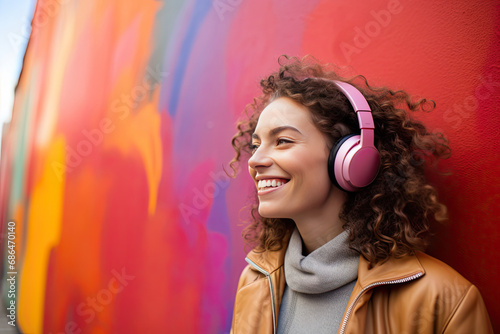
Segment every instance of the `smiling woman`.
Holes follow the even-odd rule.
[[[321,65],[309,58],[301,59],[280,58],[280,69],[261,81],[263,95],[248,107],[249,117],[238,124],[238,132],[231,141],[237,153],[231,164],[236,173],[235,164],[249,155],[248,164],[249,172],[255,183],[257,201],[252,211],[253,222],[244,230],[244,237],[254,248],[245,259],[248,263],[241,276],[236,297],[232,328],[234,333],[328,333],[336,329],[341,333],[399,333],[408,332],[431,333],[453,333],[459,328],[463,332],[490,333],[492,329],[482,298],[476,287],[447,265],[423,253],[432,220],[445,220],[447,208],[437,200],[437,191],[425,180],[425,170],[430,161],[450,155],[447,143],[442,136],[429,133],[422,124],[409,118],[406,110],[414,111],[435,105],[423,98],[415,102],[406,92],[371,87],[362,75],[348,80],[339,76],[329,66]]]

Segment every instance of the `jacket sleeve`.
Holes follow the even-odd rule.
[[[479,291],[474,285],[471,285],[458,305],[450,317],[444,329],[443,333],[447,334],[456,333],[475,333],[479,334],[488,333],[493,333],[492,327],[486,307]]]

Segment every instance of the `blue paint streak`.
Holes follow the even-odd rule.
[[[186,34],[185,39],[180,49],[179,58],[178,56],[179,61],[174,71],[172,82],[177,83],[172,86],[171,96],[168,109],[171,116],[175,116],[179,101],[180,93],[189,57],[190,54],[200,27],[205,17],[211,8],[213,2],[204,0],[199,0],[194,4],[193,15]]]

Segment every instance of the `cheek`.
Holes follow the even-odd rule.
[[[298,160],[303,162],[297,169],[297,185],[302,188],[306,188],[307,192],[306,196],[310,196],[315,197],[315,195],[323,196],[325,192],[329,191],[331,184],[328,174],[327,158],[320,156],[315,157],[309,157],[309,159]]]
[[[312,156],[309,152],[305,152],[302,154],[297,154],[294,158],[293,162],[290,162],[290,166],[293,163],[293,170],[304,178],[315,180],[318,182],[322,180],[327,176],[328,178],[328,168],[327,162],[328,156],[323,154],[317,154]]]

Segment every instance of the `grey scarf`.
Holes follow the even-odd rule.
[[[302,255],[302,239],[297,229],[295,229],[291,237],[286,253],[284,266],[286,281],[290,289],[301,293],[314,294],[318,294],[337,289],[352,281],[357,278],[357,274],[359,258],[359,254],[348,247],[348,231],[343,232],[330,241],[306,256]]]

